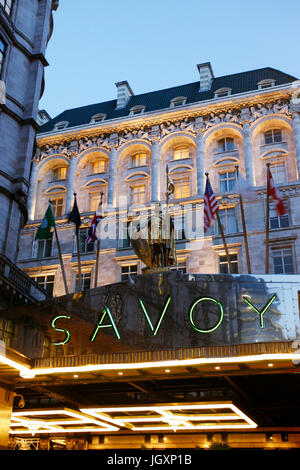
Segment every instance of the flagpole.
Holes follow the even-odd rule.
[[[267,189],[266,210],[266,232],[265,259],[265,273],[269,275],[269,202],[270,198],[269,189],[270,184],[269,171],[270,163],[266,163],[267,169]]]
[[[229,253],[223,229],[219,215],[219,211],[217,209],[216,214],[216,216],[220,232],[222,238],[225,251],[229,268],[231,274],[233,274],[233,270]],[[208,179],[209,174],[207,173],[205,173],[205,174]]]
[[[82,283],[81,264],[80,252],[79,235],[79,230],[77,226],[76,226],[75,230],[76,234],[77,247],[78,265],[78,270],[79,280],[78,284],[79,288],[78,291],[81,292],[82,290]],[[74,199],[76,199],[77,193],[75,192],[72,194],[74,195]]]
[[[98,275],[99,266],[100,252],[100,239],[99,237],[97,241],[96,258],[95,276],[94,283],[94,285],[95,289],[97,287]],[[101,192],[101,201],[103,197],[103,194],[105,193]],[[100,221],[99,222],[100,224]]]
[[[243,200],[241,195],[239,192],[239,200],[240,204],[241,218],[242,222],[244,239],[246,255],[247,265],[248,274],[251,274],[251,267],[249,251],[248,243],[246,226],[244,213]],[[238,181],[238,175],[239,169],[238,165],[235,166],[236,170],[237,179]]]
[[[62,273],[63,279],[66,295],[69,295],[67,283],[64,266],[61,252],[60,243],[58,237],[57,228],[56,230],[56,225],[54,225],[54,232],[55,234],[58,251],[60,262]],[[50,199],[49,202],[51,205],[52,207],[52,202]]]

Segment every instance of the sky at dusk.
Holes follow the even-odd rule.
[[[127,80],[135,94],[139,94],[194,82],[199,78],[197,64],[210,61],[215,77],[266,67],[273,67],[300,79],[300,0],[253,0],[249,1],[225,0],[204,1],[200,0],[125,0],[60,0],[59,8],[54,13],[54,30],[45,55],[50,65],[45,70],[45,91],[40,103],[40,109],[46,109],[52,118],[68,109],[116,99],[116,82]]]

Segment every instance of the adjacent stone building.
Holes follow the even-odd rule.
[[[279,218],[271,204],[269,226],[270,230],[269,273],[290,274],[298,272],[300,249],[298,232],[300,224],[299,206],[300,134],[300,81],[295,77],[270,67],[215,78],[210,63],[198,64],[199,78],[196,82],[167,89],[136,95],[126,81],[116,83],[117,99],[65,111],[42,126],[37,137],[37,149],[32,161],[31,182],[28,200],[28,223],[22,232],[18,260],[19,266],[51,295],[63,295],[65,291],[55,238],[47,240],[35,241],[35,235],[51,199],[53,207],[69,291],[74,292],[78,287],[79,269],[74,227],[68,220],[75,191],[81,216],[80,238],[82,283],[82,289],[118,282],[139,273],[144,267],[131,248],[128,233],[144,214],[152,210],[156,202],[166,204],[167,171],[174,184],[174,191],[169,200],[169,207],[174,217],[177,242],[177,268],[189,273],[223,273],[229,270],[222,239],[216,223],[204,236],[203,231],[203,197],[207,172],[220,207],[219,211],[234,272],[248,273],[236,175],[238,170],[256,192],[256,201],[244,201],[251,268],[253,274],[265,273],[266,203],[266,164],[269,163],[273,178],[285,201],[288,213]],[[95,280],[97,244],[85,244],[85,238],[100,199],[100,192],[104,193],[104,218],[101,224],[100,263],[97,280]]]

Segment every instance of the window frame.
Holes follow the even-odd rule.
[[[220,207],[218,213],[219,211],[219,216],[222,226],[224,234],[234,234],[238,233],[238,224],[237,211],[236,206],[232,206],[228,207]],[[213,235],[216,236],[221,236],[221,235],[218,223],[214,223],[213,226]],[[233,231],[229,231],[227,226],[231,225],[231,220],[234,220],[235,230]],[[230,210],[233,215],[232,216],[228,216]],[[224,221],[224,215],[225,217],[225,224]]]
[[[272,161],[270,165],[270,172],[271,172],[274,183],[276,186],[283,185],[287,184],[287,173],[286,162],[281,160],[277,160],[279,161]],[[281,167],[283,171],[279,171],[279,167]],[[281,175],[283,176],[282,181],[280,179]],[[265,173],[267,171],[266,167],[265,169]]]
[[[51,201],[54,218],[61,217],[64,215],[65,209],[65,199],[64,195],[56,195],[52,198],[51,196]],[[61,209],[60,213],[57,212],[58,208],[62,208]],[[62,200],[62,201],[61,205],[60,203],[59,205],[57,201],[59,201]]]
[[[231,274],[230,271],[229,265],[227,259],[227,255],[222,253],[223,254],[219,253],[221,254],[218,254],[218,266],[219,274]],[[239,254],[234,252],[230,253],[229,254],[229,255],[231,263],[233,270],[233,274],[239,274],[240,269],[239,268]],[[222,272],[221,267],[222,266],[226,266],[227,268],[226,272]],[[233,261],[232,257],[237,257]],[[222,257],[223,261],[220,261]],[[236,271],[235,269],[236,266]]]
[[[11,16],[12,11],[14,2],[13,0],[0,0],[0,7],[2,7],[2,8],[8,16]]]
[[[55,182],[67,180],[68,176],[68,167],[66,166],[58,166],[60,167],[53,168],[52,171],[52,181]]]
[[[237,191],[237,175],[235,170],[231,169],[223,169],[225,170],[221,170],[218,172],[219,180],[219,192],[228,194],[229,193],[236,193]],[[232,182],[233,188],[230,189],[230,182]],[[225,187],[226,185],[226,190],[222,189],[223,184]],[[227,175],[226,177],[222,179],[222,175]],[[229,178],[229,174],[232,174],[233,177]]]
[[[276,274],[295,274],[296,272],[296,268],[294,252],[294,247],[290,245],[286,245],[288,246],[284,246],[276,247],[272,248],[272,259],[273,273]],[[292,262],[292,272],[286,272],[286,265],[284,259],[284,251],[286,251],[289,250],[290,252],[289,257],[291,258]],[[283,269],[281,272],[276,272],[276,268],[274,260],[276,257],[277,259],[281,258],[282,265],[281,265]],[[275,258],[274,254],[277,252],[281,252],[281,256],[276,256]]]
[[[139,152],[132,154],[130,157],[130,168],[137,168],[145,166],[147,166],[148,158],[147,153],[145,152]]]
[[[131,205],[135,206],[145,204],[146,202],[146,183],[142,182],[136,182],[135,184],[131,183],[129,187],[130,187],[130,201]],[[143,190],[141,191],[135,191],[139,188],[143,188]],[[142,200],[140,200],[140,195],[143,195]],[[138,196],[138,200],[136,200],[136,196]]]
[[[78,234],[79,246],[79,250],[80,254],[85,254],[95,252],[95,242],[91,242],[87,244],[85,242],[86,239],[89,231],[89,227],[81,227],[83,228],[79,228]],[[77,252],[77,243],[76,239],[74,240],[73,253]]]
[[[174,161],[178,161],[185,160],[190,158],[190,146],[188,145],[181,145],[172,148],[172,160]],[[177,153],[178,151],[180,154],[179,158],[174,157]],[[187,156],[185,156],[186,152],[187,152]]]
[[[264,145],[271,145],[278,144],[283,142],[282,129],[280,128],[273,128],[264,132]],[[280,140],[277,140],[275,136],[275,133],[280,133]],[[267,134],[271,134],[271,141],[267,142]]]
[[[41,259],[48,258],[52,257],[53,243],[53,238],[52,236],[47,239],[40,239],[34,240],[34,249],[33,258],[36,259]],[[40,256],[39,257],[40,251],[42,251],[42,255]],[[42,246],[42,248],[39,247]]]
[[[92,272],[90,269],[89,271],[85,271],[81,272],[81,283],[80,281],[81,286],[80,287],[80,291],[86,291],[90,289],[91,289]],[[79,272],[76,272],[75,279],[75,292],[78,292],[79,290],[79,285],[78,285],[80,280],[79,277]],[[87,279],[89,281],[88,285],[89,286],[85,288],[85,283]]]
[[[120,267],[120,281],[127,281],[128,279],[128,274],[130,274],[130,276],[137,276],[138,274],[138,263],[132,263],[128,264],[122,264]],[[124,267],[125,268],[128,268],[128,272],[123,272]],[[132,268],[137,268],[134,270],[132,270]]]
[[[53,297],[54,288],[55,282],[55,274],[51,273],[48,273],[44,274],[40,274],[36,275],[33,277],[32,278],[34,281],[35,282],[45,290],[46,290],[48,294],[52,297]],[[38,282],[38,278],[44,278],[44,282],[42,283]],[[53,277],[53,282],[48,282],[48,278],[52,277],[51,278]],[[49,291],[47,287],[48,285],[52,285],[52,289]]]
[[[233,137],[228,136],[220,139],[219,138],[217,142],[218,146],[218,151],[217,153],[233,152],[236,151],[235,140]],[[229,143],[232,143],[232,148],[227,148],[230,147]],[[220,142],[224,142],[224,146],[222,143]],[[222,145],[222,149],[221,147]]]
[[[107,171],[107,162],[105,158],[99,158],[90,162],[90,171],[92,175],[96,175],[100,174],[108,172]],[[95,171],[95,167],[99,170],[99,168],[103,167],[103,169],[102,171]],[[104,165],[99,165],[102,164]]]

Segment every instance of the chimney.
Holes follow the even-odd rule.
[[[117,91],[117,104],[116,109],[120,109],[126,107],[126,104],[127,106],[129,100],[134,94],[132,90],[127,81],[124,81],[116,83]]]
[[[214,76],[210,62],[205,62],[207,63],[198,64],[197,67],[199,71],[200,79],[200,86],[199,91],[206,91],[210,89]]]

